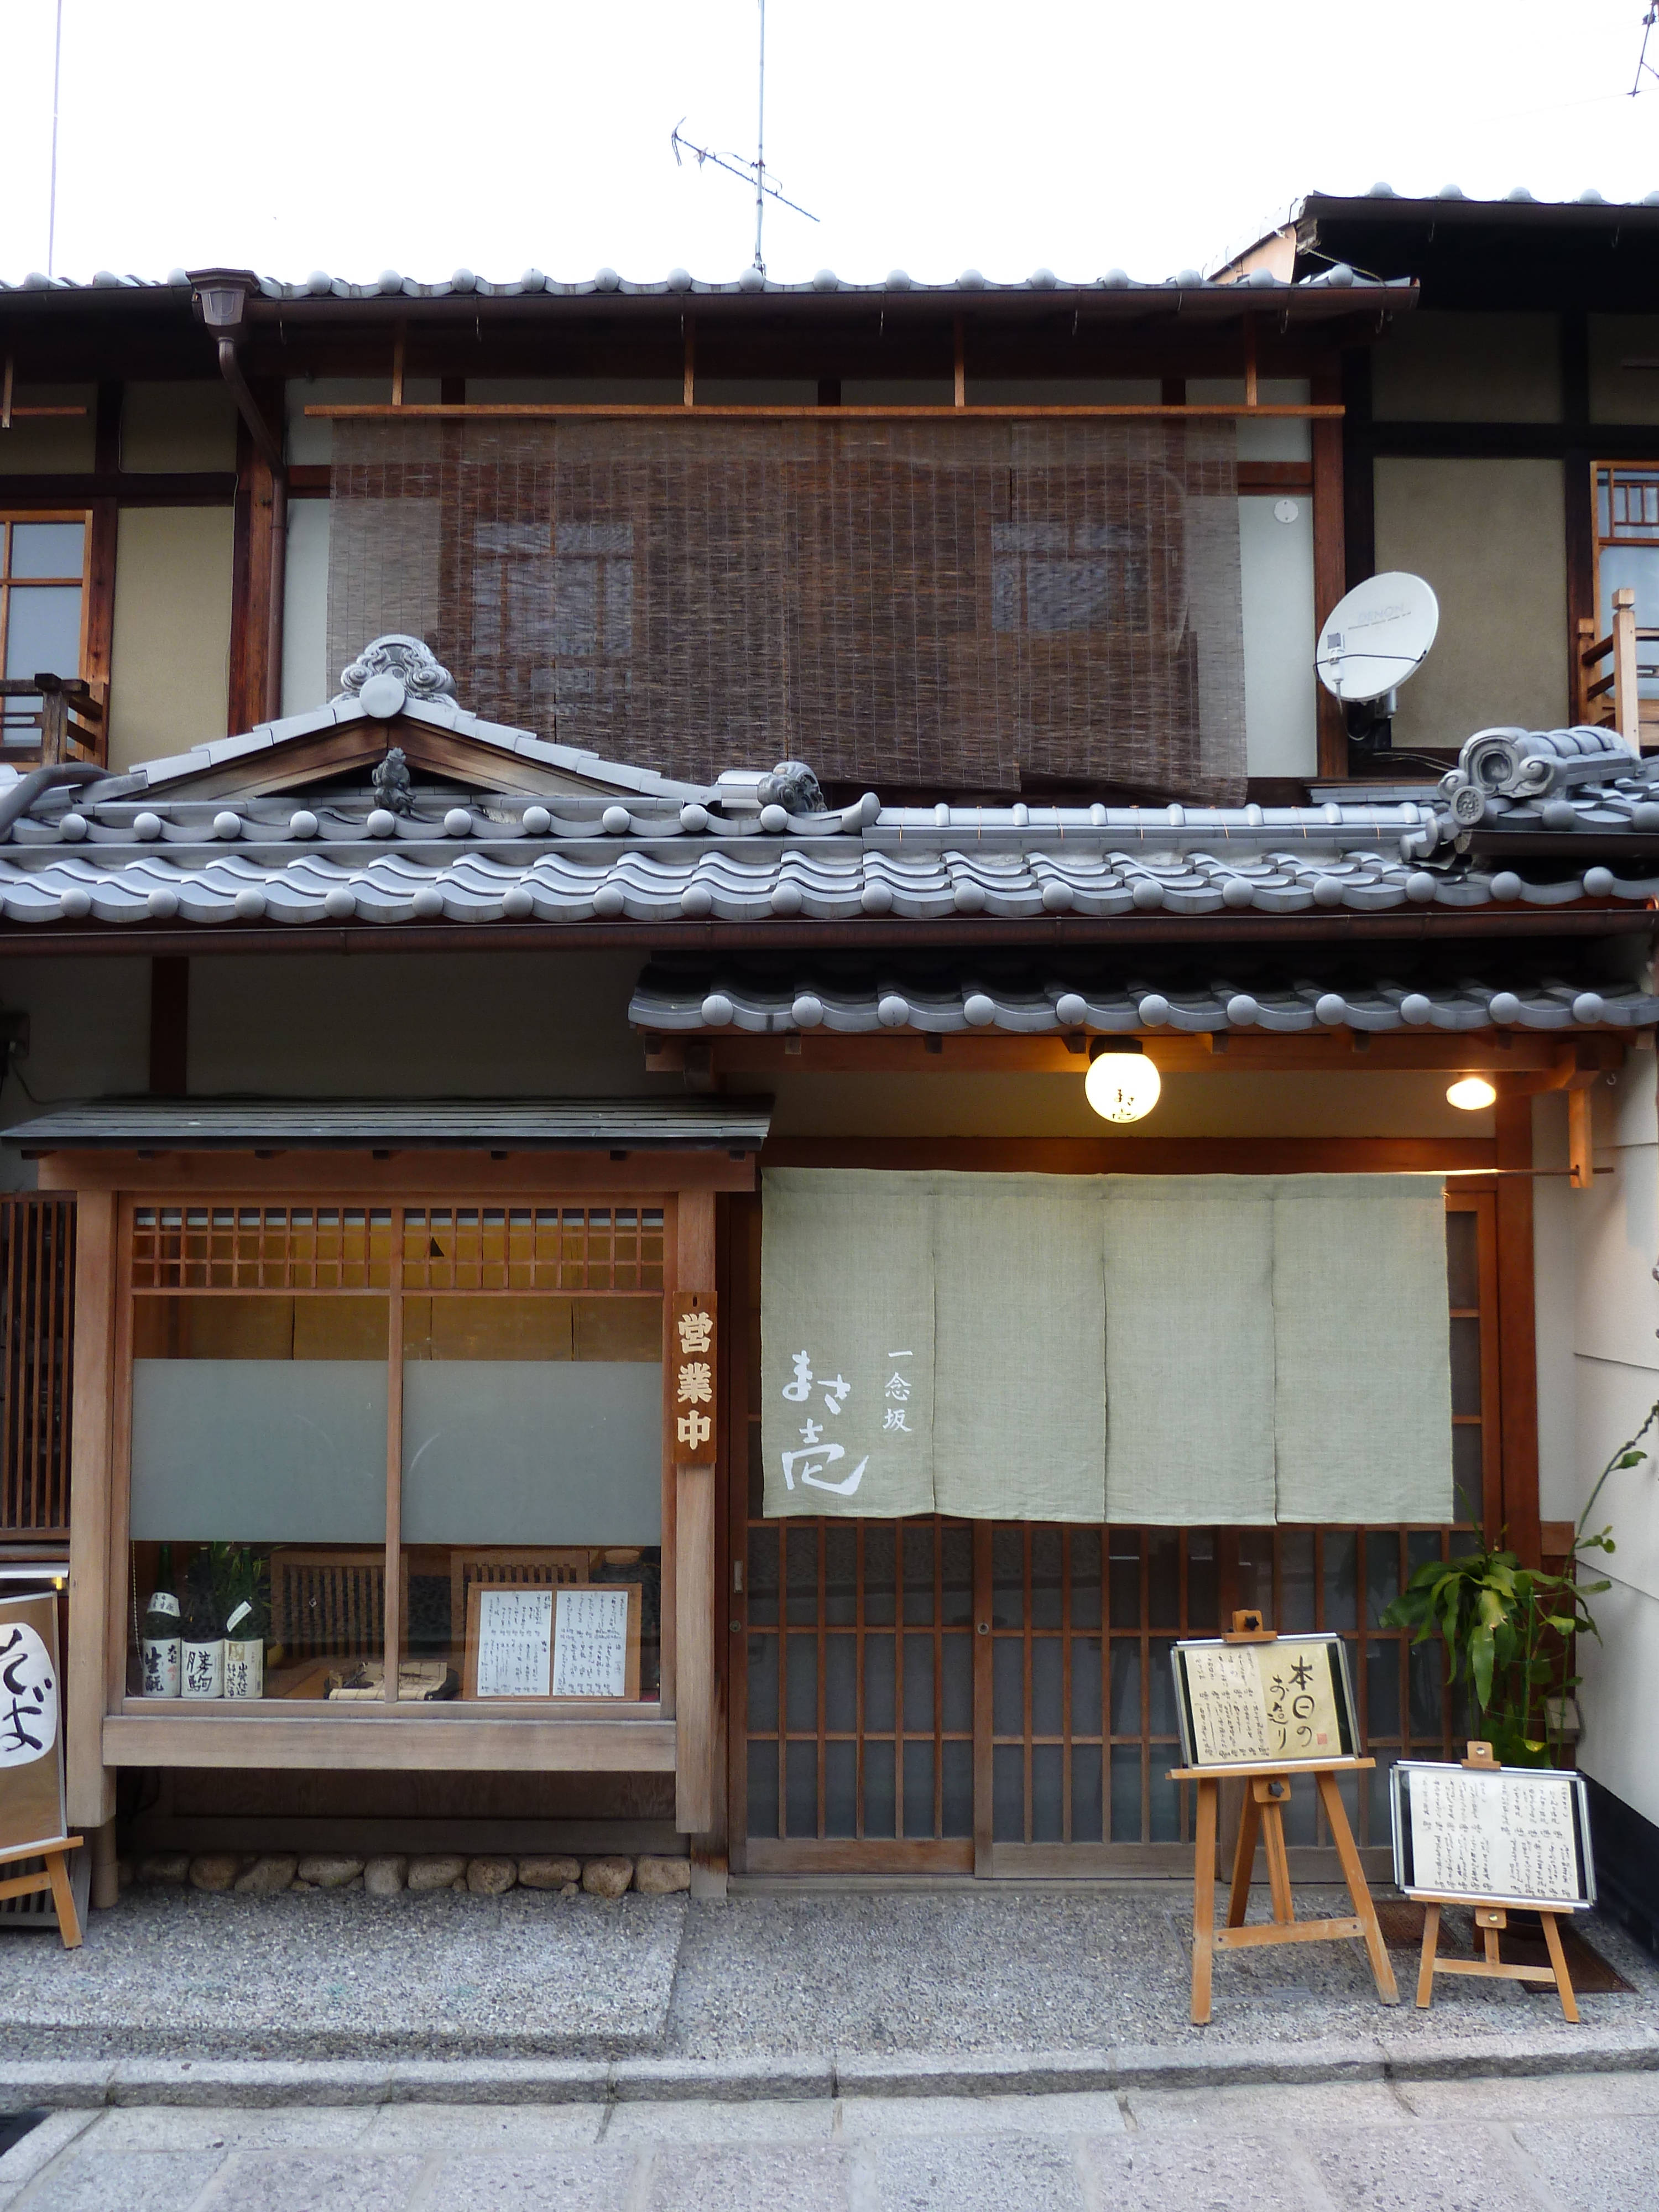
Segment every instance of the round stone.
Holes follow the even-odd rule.
[[[394,834],[397,825],[397,817],[390,810],[377,808],[371,811],[367,817],[365,827],[370,837],[385,838]]]
[[[243,921],[256,921],[264,916],[267,903],[264,891],[255,887],[251,886],[237,890],[234,900],[234,909],[237,918]]]
[[[152,842],[161,836],[162,824],[161,817],[154,811],[145,810],[136,816],[132,823],[132,831],[136,838],[143,842]]]
[[[1225,1009],[1230,1024],[1239,1026],[1252,1026],[1258,1019],[1260,1010],[1258,1002],[1250,994],[1241,993],[1232,995],[1227,1001]]]
[[[241,818],[234,811],[225,810],[215,814],[212,826],[215,836],[222,841],[231,841],[240,837],[242,830]]]
[[[892,1029],[908,1024],[910,1012],[908,1001],[900,994],[889,993],[883,995],[878,1003],[878,1018],[883,1025]]]
[[[688,918],[699,919],[708,916],[712,911],[714,902],[711,891],[706,885],[695,882],[686,886],[680,896],[679,904],[682,914]]]
[[[444,902],[441,892],[435,885],[424,885],[414,893],[411,902],[411,910],[416,919],[426,921],[441,918],[444,911]]]
[[[1521,1002],[1516,994],[1505,991],[1494,994],[1489,1003],[1488,1012],[1492,1022],[1501,1026],[1513,1025],[1519,1020],[1522,1011]]]
[[[792,1019],[799,1028],[814,1028],[822,1024],[824,1015],[823,1002],[816,994],[809,992],[804,992],[795,996],[791,1007]]]
[[[1437,879],[1431,873],[1419,870],[1409,875],[1406,885],[1407,896],[1413,903],[1425,904],[1434,902],[1437,890]]]
[[[289,832],[295,839],[310,839],[317,835],[319,826],[318,817],[308,809],[300,809],[291,815],[289,824]]]
[[[1586,991],[1577,995],[1572,1003],[1572,1012],[1575,1021],[1583,1024],[1600,1024],[1605,1018],[1605,1003],[1601,994],[1593,991]]]
[[[996,1006],[989,995],[981,992],[969,994],[963,1002],[963,1016],[970,1025],[976,1028],[989,1026],[995,1020]]]
[[[1598,866],[1586,871],[1583,879],[1583,890],[1586,896],[1592,898],[1605,899],[1613,895],[1614,879],[1611,871],[1605,866]]]
[[[618,917],[625,911],[625,895],[618,884],[606,883],[594,892],[592,904],[595,915],[608,919]]]
[[[518,884],[505,892],[502,902],[502,915],[507,920],[519,921],[531,918],[534,910],[533,896],[526,886]]]
[[[464,837],[470,835],[473,828],[472,816],[468,809],[458,807],[448,810],[445,814],[443,826],[445,834],[451,837]]]
[[[1158,994],[1149,994],[1139,1001],[1138,1012],[1139,1022],[1146,1027],[1158,1027],[1166,1024],[1170,1012],[1168,1000]]]
[[[91,896],[84,888],[72,887],[62,892],[60,898],[60,910],[64,919],[77,920],[85,918],[91,910]]]
[[[982,887],[969,879],[956,885],[953,896],[953,902],[957,911],[966,914],[976,914],[983,911],[986,902],[986,896]]]
[[[1162,908],[1164,903],[1164,890],[1161,883],[1148,878],[1141,878],[1134,882],[1131,894],[1133,904],[1138,910],[1149,911]]]
[[[1540,811],[1541,824],[1547,830],[1559,833],[1570,832],[1577,827],[1577,814],[1571,801],[1564,798],[1546,802]]]
[[[1340,906],[1343,901],[1344,888],[1340,879],[1328,874],[1322,874],[1316,878],[1313,885],[1313,894],[1316,906],[1328,909]]]
[[[1065,1027],[1077,1027],[1087,1020],[1088,1009],[1086,1001],[1080,994],[1072,992],[1061,994],[1056,1001],[1054,1009],[1057,1020]]]
[[[891,911],[894,902],[892,891],[886,884],[878,881],[866,884],[861,891],[860,900],[860,908],[866,915],[883,915]]]
[[[1348,1011],[1346,1000],[1340,994],[1325,993],[1317,999],[1315,1007],[1316,1017],[1322,1023],[1328,1026],[1335,1026],[1346,1021]]]
[[[1642,801],[1632,806],[1631,819],[1632,830],[1645,836],[1659,833],[1659,804],[1653,801]]]
[[[179,911],[179,902],[177,893],[168,889],[158,887],[149,891],[146,901],[147,911],[151,917],[159,920],[172,919]]]
[[[1432,1012],[1431,1003],[1426,995],[1420,993],[1405,994],[1401,1002],[1399,1010],[1401,1018],[1407,1025],[1422,1026],[1430,1023]]]
[[[350,919],[356,914],[356,902],[355,892],[346,885],[332,887],[325,893],[323,902],[325,915],[331,920],[343,921]]]
[[[627,835],[631,827],[631,816],[627,807],[618,805],[605,807],[601,815],[601,825],[605,833],[611,836]]]
[[[1503,870],[1493,874],[1489,886],[1492,897],[1497,902],[1512,902],[1521,896],[1522,881],[1517,873],[1510,870]]]
[[[715,992],[706,995],[700,1008],[704,1026],[714,1028],[726,1027],[732,1022],[734,1010],[732,1001],[724,993]]]
[[[544,836],[550,829],[552,818],[550,810],[538,805],[533,805],[526,808],[521,818],[523,828],[527,835],[537,837]]]
[[[1058,878],[1051,878],[1043,884],[1041,896],[1042,907],[1050,913],[1060,913],[1070,910],[1074,903],[1073,890],[1069,884]]]
[[[84,817],[76,812],[70,811],[62,817],[58,825],[60,836],[67,842],[76,842],[86,838],[88,825]]]
[[[789,818],[787,812],[781,805],[769,804],[761,809],[759,816],[760,829],[767,835],[778,836],[787,833]]]
[[[391,672],[383,672],[370,677],[358,694],[359,703],[366,714],[376,720],[389,720],[400,713],[405,702],[405,687],[401,678]]]
[[[683,830],[696,835],[707,831],[710,820],[708,811],[699,803],[692,802],[682,807],[679,818]]]
[[[773,913],[782,917],[793,917],[801,912],[804,902],[800,885],[786,880],[776,884],[770,894],[769,904]]]
[[[1247,879],[1240,876],[1233,875],[1227,878],[1222,887],[1222,900],[1224,906],[1231,910],[1241,910],[1252,905],[1255,895],[1254,888]]]

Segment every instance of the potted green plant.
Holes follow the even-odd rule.
[[[1565,1744],[1560,1724],[1581,1675],[1571,1671],[1573,1640],[1580,1634],[1600,1635],[1587,1601],[1611,1587],[1607,1580],[1580,1581],[1577,1569],[1583,1554],[1616,1549],[1609,1527],[1591,1534],[1587,1524],[1612,1474],[1640,1464],[1649,1455],[1639,1446],[1659,1417],[1656,1403],[1637,1433],[1614,1453],[1602,1471],[1576,1525],[1566,1570],[1559,1574],[1522,1566],[1510,1549],[1486,1546],[1448,1560],[1426,1562],[1381,1615],[1382,1626],[1413,1628],[1416,1643],[1438,1632],[1444,1642],[1451,1681],[1467,1687],[1472,1721],[1492,1743],[1500,1764],[1551,1767],[1563,1763]]]

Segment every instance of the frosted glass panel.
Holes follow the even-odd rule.
[[[410,1544],[654,1545],[661,1540],[662,1369],[657,1362],[480,1360],[414,1360],[404,1365],[403,1534]]]
[[[384,1361],[140,1358],[134,1360],[131,1534],[134,1540],[205,1541],[234,1536],[240,1543],[381,1543],[386,1528],[386,1370]]]

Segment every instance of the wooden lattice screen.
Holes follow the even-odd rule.
[[[75,1212],[72,1199],[23,1194],[0,1199],[0,1538],[68,1537],[70,1429]]]

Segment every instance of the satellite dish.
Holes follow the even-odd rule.
[[[1317,674],[1327,690],[1346,705],[1358,706],[1384,700],[1419,668],[1435,641],[1439,613],[1437,597],[1426,580],[1406,572],[1389,572],[1370,578],[1346,594],[1328,617],[1322,630],[1316,658]]]

